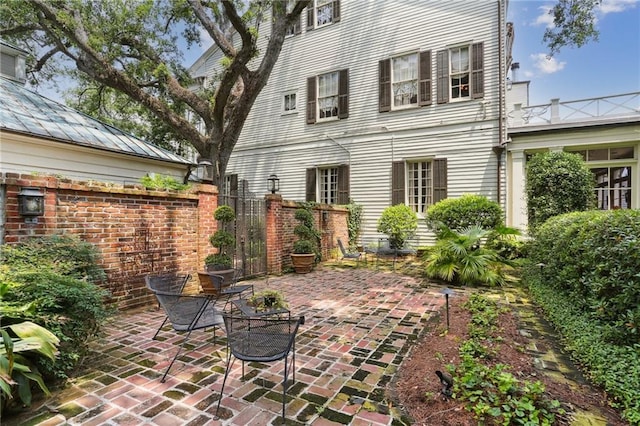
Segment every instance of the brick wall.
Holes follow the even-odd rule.
[[[207,239],[215,231],[216,223],[212,214],[217,202],[216,187],[209,185],[201,185],[188,192],[166,191],[149,191],[136,186],[121,187],[27,175],[7,174],[4,179],[6,195],[5,214],[5,243],[13,243],[30,237],[51,234],[73,234],[96,246],[101,254],[101,261],[108,278],[104,285],[112,294],[114,300],[121,309],[134,308],[153,302],[153,298],[144,287],[144,275],[151,273],[174,272],[194,274],[204,262],[204,257],[213,250]],[[37,218],[37,223],[27,223],[18,213],[17,195],[22,187],[36,187],[45,193],[45,215]]]
[[[196,272],[203,269],[204,258],[215,250],[208,242],[218,226],[212,214],[218,204],[217,187],[210,185],[195,185],[189,191],[150,191],[136,185],[120,186],[91,182],[81,182],[47,176],[23,175],[7,173],[1,178],[4,189],[4,243],[15,243],[27,238],[53,234],[74,234],[97,247],[101,255],[101,265],[107,274],[107,280],[103,285],[109,290],[120,309],[135,308],[155,303],[155,299],[144,287],[144,276],[151,273],[175,272],[192,274],[191,286],[196,289],[198,285]],[[300,203],[283,200],[279,194],[267,194],[265,198],[266,205],[267,273],[280,274],[291,269],[290,253],[296,238],[292,231],[298,223],[293,216]],[[319,205],[314,208],[315,223],[322,235],[322,258],[327,259],[335,255],[337,237],[348,242],[347,209],[327,205]],[[18,212],[18,194],[23,187],[36,187],[45,194],[45,213],[34,223],[28,223]]]

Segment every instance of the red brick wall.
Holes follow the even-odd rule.
[[[109,290],[120,309],[135,308],[156,302],[144,286],[144,276],[150,273],[175,272],[192,274],[191,286],[197,287],[197,271],[203,269],[204,258],[215,250],[208,242],[218,226],[212,214],[218,205],[217,188],[211,185],[196,185],[188,191],[148,191],[136,185],[122,187],[101,183],[81,182],[42,176],[11,174],[3,175],[2,183],[5,189],[5,243],[15,243],[30,237],[54,234],[74,234],[97,247],[101,255],[101,261],[108,278],[104,286]],[[296,238],[293,231],[297,223],[293,215],[300,204],[292,201],[283,201],[281,195],[265,195],[266,207],[267,273],[280,274],[291,269],[290,255]],[[315,224],[322,234],[322,259],[332,258],[336,251],[338,238],[348,242],[347,209],[326,205],[317,205],[314,209]],[[37,223],[28,223],[19,215],[17,195],[22,187],[36,187],[45,194],[45,215],[37,218]]]
[[[174,272],[194,274],[202,268],[205,256],[213,250],[207,240],[217,226],[212,214],[217,204],[216,187],[209,185],[201,185],[189,192],[165,191],[150,191],[135,187],[116,187],[103,184],[89,183],[26,175],[7,174],[4,180],[6,191],[6,209],[5,242],[10,243],[34,236],[50,234],[74,234],[97,247],[101,254],[102,266],[107,274],[108,279],[104,286],[111,291],[114,300],[121,309],[134,308],[153,302],[153,298],[144,287],[144,275],[151,273]],[[38,218],[38,223],[27,223],[18,213],[17,195],[22,187],[37,187],[45,193],[45,215]]]

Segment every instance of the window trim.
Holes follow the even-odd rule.
[[[430,206],[448,197],[448,166],[446,157],[421,157],[395,161],[392,163],[391,184],[391,201],[392,205],[401,204],[409,205],[408,201],[407,186],[407,163],[411,163],[429,161],[432,163],[432,181],[431,194],[432,204],[425,206],[425,210]],[[422,216],[422,213],[416,213]]]
[[[318,74],[307,79],[307,96],[306,119],[307,124],[314,124],[322,122],[329,122],[341,119],[345,119],[349,117],[349,69],[343,69],[336,71],[329,71]],[[338,106],[337,116],[322,118],[319,117],[318,97],[318,77],[332,73],[338,73]]]
[[[344,205],[349,203],[350,191],[350,166],[347,164],[331,164],[327,165],[318,166],[306,169],[306,176],[305,180],[306,192],[305,200],[309,202],[320,202],[320,171],[333,168],[337,169],[336,205]]]
[[[296,89],[292,90],[288,90],[283,92],[281,97],[282,101],[281,106],[281,115],[285,115],[298,114],[299,110],[299,91]],[[296,100],[295,109],[290,110],[286,110],[285,108],[286,102],[286,97],[291,95],[295,95]]]
[[[328,2],[333,4],[332,13],[332,18],[331,22],[321,25],[317,25],[317,4],[318,0],[313,0],[313,4],[307,7],[307,31],[313,31],[311,30],[327,27],[336,23],[340,21],[340,0],[335,0]]]
[[[432,50],[426,50],[422,51],[416,50],[417,51],[404,52],[379,61],[378,72],[379,96],[379,112],[399,111],[432,105]],[[394,106],[393,85],[393,59],[417,53],[417,102],[413,104],[398,106]]]
[[[484,42],[469,42],[451,45],[444,49],[437,52],[436,56],[437,104],[463,102],[484,97]],[[451,78],[450,65],[450,50],[467,46],[469,50],[469,96],[460,98],[452,99],[450,86]]]

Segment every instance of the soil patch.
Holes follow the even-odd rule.
[[[442,387],[435,373],[436,370],[446,371],[446,364],[459,364],[458,346],[468,338],[467,330],[470,314],[462,306],[468,297],[450,298],[449,331],[446,331],[446,318],[444,309],[430,325],[429,330],[413,348],[401,366],[395,381],[390,386],[391,396],[411,419],[414,425],[451,425],[462,426],[479,424],[472,413],[464,408],[464,403],[457,400],[444,398],[441,392]],[[569,425],[575,418],[577,412],[584,411],[592,413],[604,419],[609,426],[618,426],[629,425],[621,417],[619,413],[608,405],[605,393],[586,383],[570,382],[560,382],[536,368],[534,362],[535,356],[525,349],[532,340],[519,334],[519,320],[517,315],[512,311],[500,315],[498,321],[499,335],[503,340],[490,363],[502,363],[510,366],[509,371],[519,379],[534,382],[540,380],[545,386],[547,396],[560,402],[567,414],[556,417],[556,425]],[[536,338],[536,345],[549,345],[554,342],[545,341],[544,337]]]

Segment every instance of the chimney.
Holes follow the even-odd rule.
[[[519,62],[515,62],[511,65],[512,79],[513,82],[517,82],[518,81],[518,77],[517,72],[519,70],[520,66],[519,67]]]

